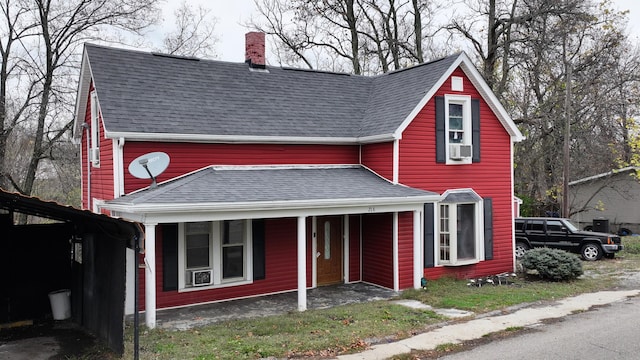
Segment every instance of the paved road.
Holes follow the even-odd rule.
[[[495,360],[550,359],[574,359],[587,360],[640,359],[640,297],[635,297],[627,300],[566,317],[554,323],[534,327],[534,331],[506,339],[492,342],[468,351],[440,358],[449,360],[462,359],[482,360],[487,359]]]

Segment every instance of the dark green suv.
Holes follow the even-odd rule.
[[[560,249],[580,254],[584,260],[591,261],[597,260],[605,256],[611,258],[615,257],[615,253],[623,249],[620,237],[613,234],[601,233],[579,230],[569,219],[561,218],[527,217],[529,218],[515,218],[515,252],[516,258],[521,258],[528,249],[536,247],[547,247]]]

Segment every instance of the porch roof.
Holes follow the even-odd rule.
[[[147,188],[107,202],[101,207],[108,210],[120,212],[122,216],[136,218],[135,214],[224,212],[227,217],[234,211],[274,211],[288,209],[296,209],[301,213],[310,213],[313,209],[335,207],[343,207],[343,213],[366,212],[378,212],[374,206],[388,206],[420,208],[422,203],[433,201],[439,198],[439,194],[392,183],[362,166],[210,166],[178,178],[167,181],[154,188]],[[361,207],[345,211],[345,207]]]

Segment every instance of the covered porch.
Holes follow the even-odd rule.
[[[103,207],[115,215],[140,222],[145,228],[144,278],[145,320],[147,327],[154,328],[157,324],[157,314],[168,306],[157,307],[159,277],[164,273],[156,263],[162,240],[156,237],[157,230],[166,231],[163,225],[176,224],[176,242],[183,244],[188,233],[186,226],[195,222],[211,222],[211,237],[221,237],[230,222],[242,221],[247,225],[245,233],[251,233],[251,223],[258,221],[285,223],[271,239],[261,239],[268,244],[279,241],[280,250],[272,248],[266,251],[266,261],[277,255],[280,263],[288,263],[286,272],[280,268],[281,284],[274,285],[273,276],[255,275],[256,264],[251,254],[257,246],[249,240],[245,242],[244,277],[233,283],[219,277],[225,272],[223,266],[213,270],[212,276],[219,276],[206,287],[196,287],[182,274],[188,269],[182,264],[176,291],[170,296],[183,302],[168,307],[180,308],[232,299],[249,298],[261,295],[295,292],[296,298],[293,303],[298,311],[306,311],[310,306],[309,293],[325,283],[320,276],[322,260],[330,258],[330,237],[336,236],[342,252],[337,264],[341,271],[336,281],[327,283],[371,282],[395,291],[409,287],[418,288],[423,275],[422,222],[424,204],[439,200],[438,194],[391,183],[361,166],[288,166],[236,167],[209,167],[187,176],[107,202]],[[370,269],[376,267],[377,255],[387,260],[380,271],[385,273],[371,280],[350,278],[350,268],[368,263]],[[377,227],[368,236],[382,246],[368,248],[368,254],[363,254],[363,237],[367,236],[366,227]],[[384,231],[378,232],[376,215],[382,215],[385,221]],[[361,258],[353,260],[349,253],[355,243]],[[225,298],[213,293],[225,291]],[[178,263],[183,256],[176,250]],[[326,219],[338,219],[334,224]],[[218,243],[223,244],[226,240],[219,238]],[[337,236],[331,229],[339,229]],[[214,254],[213,259],[223,258]],[[363,261],[362,256],[372,257]],[[217,246],[214,239],[211,248]]]

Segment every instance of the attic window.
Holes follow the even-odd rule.
[[[463,78],[462,77],[452,76],[451,79],[451,85],[452,91],[464,91],[463,80]]]

